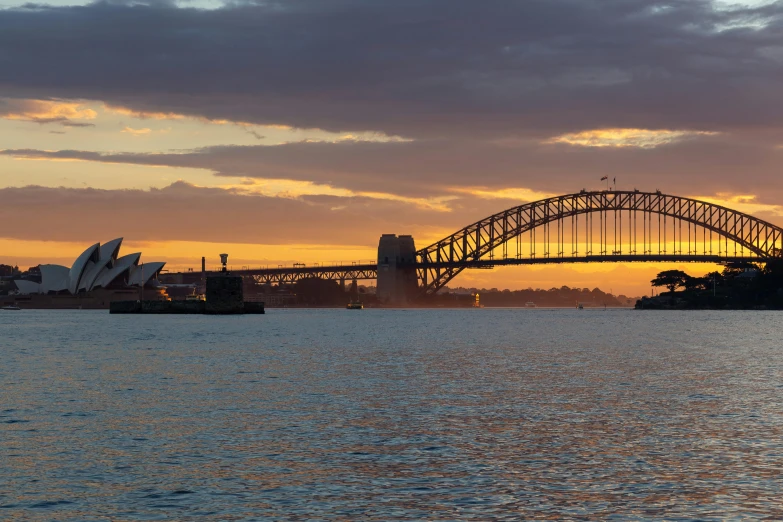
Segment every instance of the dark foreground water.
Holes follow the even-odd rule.
[[[483,309],[479,310],[270,310],[266,316],[228,317],[170,316],[111,316],[105,312],[34,311],[0,312],[0,520],[457,519],[692,519],[783,518],[783,314],[772,312],[669,312]]]

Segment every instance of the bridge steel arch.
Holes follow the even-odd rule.
[[[748,250],[752,261],[762,261],[780,257],[783,252],[783,229],[753,216],[708,202],[656,192],[624,191],[607,191],[593,192],[583,191],[578,193],[549,198],[513,207],[476,222],[417,252],[418,275],[422,294],[434,294],[465,268],[490,266],[496,249],[503,247],[503,260],[508,260],[507,245],[512,240],[543,226],[548,239],[548,224],[558,222],[558,255],[549,262],[567,262],[567,258],[585,260],[587,256],[594,256],[598,260],[647,261],[657,259],[652,250],[652,239],[647,233],[652,227],[652,216],[662,216],[666,228],[666,217],[672,218],[693,227],[694,233],[700,226],[704,233],[710,231],[726,242],[728,259],[728,240]],[[592,219],[595,212],[601,216],[599,227],[604,227],[601,250],[597,255],[591,251],[592,241],[584,244],[586,250],[583,257],[579,258],[579,244],[571,240],[572,251],[567,256],[561,234],[570,217],[573,231],[575,221],[578,238],[578,216],[587,214],[585,234],[592,237],[594,231]],[[629,212],[629,240],[638,235],[639,220],[643,228],[642,239],[644,244],[641,254],[637,249],[638,243],[634,243],[629,255],[622,255],[622,228],[620,233],[620,251],[608,252],[609,242],[603,242],[607,235],[606,225],[609,212],[620,213],[622,226],[622,212]],[[691,241],[689,228],[688,255],[680,254],[684,260],[693,261],[701,260],[714,262],[715,257],[711,252],[697,255],[695,242]],[[682,248],[682,228],[680,228],[680,248]],[[517,246],[516,259],[522,258]],[[663,254],[667,254],[665,240]]]

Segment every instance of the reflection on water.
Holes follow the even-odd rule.
[[[111,316],[104,312],[28,311],[0,314],[0,517],[49,520],[320,518],[390,519],[737,518],[782,518],[781,493],[783,458],[783,358],[780,329],[783,314],[772,312],[665,312],[546,310],[272,310],[265,317]]]

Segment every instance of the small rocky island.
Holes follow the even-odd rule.
[[[243,280],[241,276],[233,276],[227,270],[227,254],[221,254],[222,270],[218,275],[206,277],[206,300],[179,300],[163,301],[157,300],[115,301],[110,304],[110,314],[197,314],[220,315],[255,314],[265,314],[264,303],[244,301],[243,286]]]

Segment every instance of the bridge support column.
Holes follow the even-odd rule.
[[[378,254],[378,265],[377,296],[380,303],[391,306],[404,306],[411,303],[418,291],[418,284],[416,268],[416,253],[415,242],[412,236],[408,235],[397,236],[393,234],[385,234],[379,239]]]

